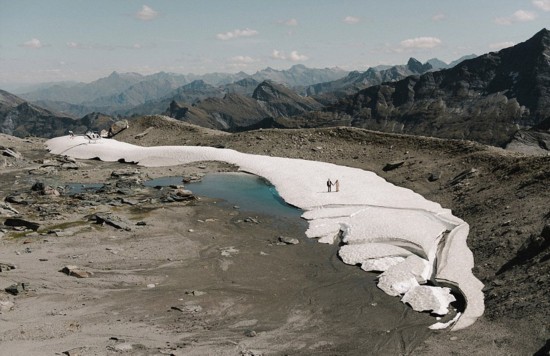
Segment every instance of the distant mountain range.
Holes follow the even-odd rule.
[[[268,67],[251,75],[241,72],[233,74],[225,73],[213,73],[202,75],[185,75],[162,72],[145,76],[135,73],[115,73],[87,84],[66,82],[40,87],[33,91],[18,95],[23,99],[51,111],[75,118],[81,117],[93,111],[115,116],[125,116],[155,114],[165,111],[171,101],[182,102],[189,104],[208,98],[220,98],[226,94],[235,93],[250,97],[259,83],[267,80],[287,86],[302,95],[314,96],[316,100],[325,104],[333,103],[342,96],[352,94],[369,86],[388,81],[395,81],[410,75],[423,73],[434,68],[429,62],[423,64],[412,57],[406,65],[381,66],[362,72],[348,72],[338,68],[313,69],[300,65],[295,65],[287,70],[276,70]],[[431,62],[440,67],[450,65],[433,58]]]
[[[346,72],[339,69],[310,69],[298,64],[286,71],[277,71],[269,68],[251,75],[242,72],[230,75],[215,73],[195,78],[165,73],[143,76],[133,73],[115,73],[89,84],[61,84],[27,93],[23,98],[0,90],[0,131],[22,137],[29,135],[48,137],[64,134],[69,130],[77,132],[108,127],[120,116],[131,117],[153,114],[161,114],[202,126],[229,131],[276,127],[281,128],[333,126],[352,126],[382,131],[458,139],[466,139],[499,146],[511,145],[520,146],[529,145],[548,152],[550,146],[550,32],[544,28],[527,41],[503,50],[447,64],[434,58],[423,64],[412,57],[405,65],[370,68],[364,72]]]
[[[185,86],[198,81],[214,87],[220,87],[224,93],[230,93],[237,88],[231,85],[243,80],[251,80],[259,83],[265,80],[269,80],[292,87],[297,86],[305,86],[324,81],[331,81],[345,76],[348,72],[338,68],[313,69],[300,65],[295,65],[287,70],[276,70],[268,67],[251,75],[241,72],[233,74],[225,73],[211,73],[203,75],[185,75],[162,72],[146,76],[135,73],[120,73],[114,72],[109,76],[87,84],[82,83],[74,84],[68,83],[56,84],[27,93],[19,94],[20,97],[50,110],[60,112],[73,117],[78,117],[91,112],[100,112],[113,115],[145,114],[134,109],[138,106],[154,101],[178,100],[178,96],[187,89]]]

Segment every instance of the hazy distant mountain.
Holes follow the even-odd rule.
[[[464,61],[464,60],[471,59],[477,57],[477,55],[473,54],[469,54],[471,55],[467,55],[463,56],[456,60],[448,64],[436,58],[432,58],[426,62],[428,63],[432,66],[433,70],[449,69]]]
[[[230,131],[238,131],[254,125],[261,121],[269,118],[288,117],[295,115],[300,115],[313,110],[318,110],[322,108],[321,104],[311,98],[301,96],[289,88],[272,81],[266,80],[255,87],[252,97],[236,93],[229,93],[223,97],[210,97],[191,105],[184,102],[172,101],[164,114],[177,119],[206,127]]]
[[[160,98],[155,100],[150,100],[140,105],[138,105],[128,110],[119,112],[125,116],[147,115],[159,114],[164,112],[171,102],[177,102],[181,103],[192,104],[210,97],[222,98],[225,94],[225,92],[222,88],[213,86],[201,80],[196,80],[188,84],[182,86],[171,91],[167,94]]]
[[[264,80],[271,80],[289,86],[304,86],[341,77],[348,73],[338,68],[312,69],[301,65],[296,65],[287,70],[277,70],[269,68],[259,71],[252,75],[241,72],[233,74],[229,73],[210,73],[202,75],[187,74],[183,75],[163,72],[145,76],[135,73],[120,73],[114,72],[109,76],[87,84],[79,83],[71,85],[66,83],[47,86],[21,95],[25,99],[46,106],[52,110],[65,113],[71,116],[80,116],[86,113],[98,111],[114,115],[139,114],[152,114],[159,105],[165,109],[168,103],[173,100],[190,102],[200,99],[190,97],[186,94],[187,89],[182,89],[180,93],[173,91],[187,84],[198,81],[216,87],[220,87],[215,97],[219,97],[228,93],[238,93],[251,96],[255,87]],[[204,99],[204,94],[199,98]]]
[[[515,46],[463,61],[452,68],[408,77],[396,82],[388,82],[367,88],[350,97],[344,99],[328,110],[335,114],[347,113],[351,119],[351,125],[377,130],[399,132],[448,138],[469,139],[493,145],[504,145],[519,128],[527,128],[537,125],[550,117],[550,31],[543,29],[530,39]]]
[[[437,58],[431,58],[433,59],[429,59],[426,63],[429,63],[432,67],[433,70],[436,70],[445,69],[449,67],[448,64],[443,61],[442,61]]]
[[[10,93],[0,90],[0,132],[19,137],[36,136],[49,138],[58,136],[65,135],[71,130],[76,133],[84,133],[88,130],[100,130],[109,127],[115,120],[111,117],[96,113],[90,114],[80,119],[76,119],[59,114],[50,111],[32,104]]]
[[[269,67],[263,70],[257,72],[250,77],[259,82],[267,80],[286,85],[290,87],[306,86],[339,79],[347,75],[348,71],[338,68],[312,69],[300,64],[292,66],[289,70],[276,70]]]
[[[414,74],[421,74],[433,68],[428,62],[424,64],[411,57],[406,65],[398,65],[382,70],[378,70],[371,68],[364,72],[352,71],[345,77],[337,80],[311,85],[305,89],[305,93],[310,96],[314,96],[318,100],[326,104],[334,103],[337,99],[354,93],[362,89],[385,82],[395,81]]]
[[[143,79],[142,75],[135,73],[122,73],[113,72],[110,76],[99,79],[89,84],[81,83],[72,86],[62,85],[57,85],[20,95],[24,99],[30,101],[44,100],[59,101],[75,104],[81,104],[87,101],[92,101],[101,97],[118,94],[135,84],[139,82]]]
[[[260,83],[256,79],[250,78],[246,78],[241,80],[228,84],[222,86],[222,90],[226,93],[232,93],[239,94],[247,96],[251,96],[256,88]]]
[[[466,60],[475,58],[478,56],[474,54],[469,54],[471,55],[467,55],[463,56],[456,60],[449,63],[448,68],[452,68],[459,64],[460,63]]]
[[[111,112],[116,111],[122,111],[144,103],[150,100],[155,100],[166,95],[187,81],[184,77],[170,75],[166,73],[158,73],[158,74],[146,77],[141,81],[116,94],[100,97],[94,100],[81,102],[81,105],[93,108],[97,108],[97,111]]]

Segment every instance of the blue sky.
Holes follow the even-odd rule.
[[[297,63],[313,68],[340,67],[347,70],[362,70],[381,64],[404,64],[411,56],[423,61],[435,57],[448,62],[467,54],[482,54],[524,41],[550,24],[550,0],[483,0],[399,0],[171,0],[0,0],[0,89],[20,84],[71,80],[89,82],[108,75],[113,71],[150,74],[162,71],[180,73],[237,72],[241,70],[251,74],[263,68],[287,69]]]

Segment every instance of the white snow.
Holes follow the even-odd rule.
[[[374,271],[383,272],[391,267],[400,263],[405,260],[403,257],[395,256],[393,257],[383,257],[375,259],[369,259],[361,264],[361,269],[365,271]]]
[[[422,286],[418,285],[411,288],[406,292],[402,299],[402,302],[410,304],[415,311],[431,311],[435,314],[444,315],[448,313],[448,304],[455,301],[455,297],[450,293],[450,288],[444,288],[428,286]]]
[[[339,254],[345,263],[376,266],[376,259],[393,258],[381,261],[379,265],[387,265],[379,283],[383,281],[384,289],[392,293],[405,294],[403,301],[442,314],[453,299],[448,288],[430,287],[425,292],[419,284],[430,278],[432,283],[446,285],[463,294],[467,302],[466,309],[454,326],[453,331],[469,326],[483,313],[484,307],[482,290],[483,284],[472,275],[473,256],[466,243],[469,229],[468,224],[453,215],[450,211],[412,191],[389,183],[372,172],[322,162],[247,154],[228,149],[220,149],[209,147],[173,146],[142,147],[112,140],[99,139],[92,143],[82,136],[64,136],[51,139],[46,144],[52,153],[83,159],[98,158],[105,161],[118,161],[133,162],[143,166],[166,166],[184,164],[199,161],[221,161],[236,165],[242,170],[265,178],[274,185],[282,198],[288,203],[304,210],[303,218],[309,220],[309,227],[305,235],[325,243],[333,243],[341,238],[346,245],[342,246]],[[325,184],[327,178],[340,181],[340,191],[328,193]],[[415,256],[414,264],[408,257]]]

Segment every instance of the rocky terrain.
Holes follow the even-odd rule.
[[[446,138],[474,140],[483,143],[503,147],[519,128],[531,128],[548,119],[550,111],[550,31],[543,29],[528,40],[512,47],[464,61],[452,68],[408,77],[399,81],[372,86],[342,100],[327,110],[338,115],[346,112],[350,117],[350,125],[381,131],[415,134]]]
[[[215,204],[211,199],[198,199],[183,186],[158,189],[142,187],[143,179],[177,174],[191,181],[210,171],[231,171],[235,168],[210,161],[191,166],[150,168],[94,161],[74,161],[48,155],[43,149],[42,139],[23,139],[2,135],[1,184],[3,226],[0,259],[0,300],[2,323],[0,339],[4,349],[16,354],[17,350],[26,350],[26,354],[62,353],[71,354],[215,354],[365,354],[366,349],[375,354],[519,354],[548,353],[550,306],[546,293],[550,286],[550,212],[549,208],[550,157],[533,157],[471,142],[372,132],[358,128],[339,127],[319,129],[260,130],[230,134],[189,125],[176,120],[153,116],[136,119],[117,139],[140,145],[196,145],[232,148],[243,152],[324,161],[373,171],[396,185],[407,187],[446,207],[470,224],[469,245],[475,255],[475,274],[485,284],[486,314],[471,327],[455,333],[428,331],[429,316],[405,311],[407,307],[376,289],[373,275],[339,262],[332,247],[303,240],[304,225],[295,221],[284,221]],[[66,183],[109,183],[101,191],[69,193]],[[298,245],[285,245],[277,236],[289,236],[300,240]]]

